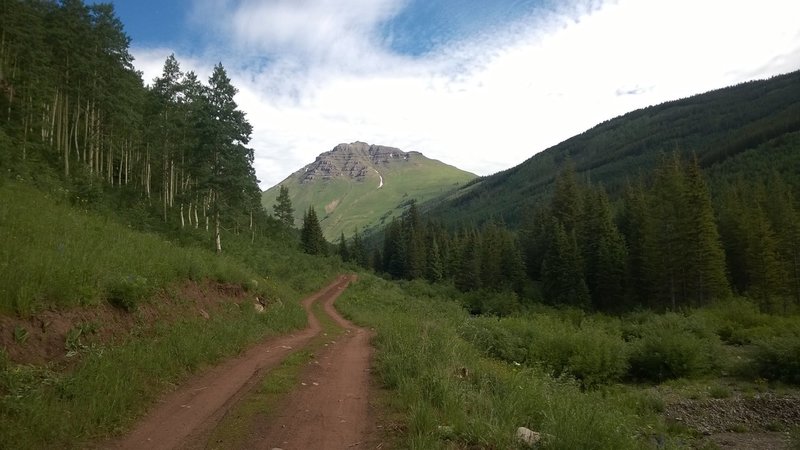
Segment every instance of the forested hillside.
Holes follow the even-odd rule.
[[[252,129],[234,99],[236,90],[221,63],[214,67],[212,76],[204,83],[192,72],[183,73],[173,55],[165,61],[163,73],[147,89],[133,67],[129,47],[130,41],[110,3],[86,4],[81,0],[33,2],[14,1],[2,2],[0,54],[0,109],[3,113],[0,131],[0,163],[6,173],[50,187],[65,185],[65,194],[75,203],[135,207],[158,213],[163,221],[174,226],[202,228],[213,232],[216,251],[221,251],[220,228],[253,230],[256,222],[264,222],[266,215],[260,206],[258,185],[252,165],[254,151],[247,146]]]
[[[527,303],[539,301],[601,311],[622,311],[641,307],[672,310],[707,305],[735,294],[750,297],[765,311],[786,313],[800,308],[800,171],[800,71],[765,81],[754,82],[630,113],[602,124],[551,149],[506,172],[477,180],[442,201],[412,206],[401,219],[388,224],[371,255],[340,246],[342,254],[355,255],[379,271],[400,279],[449,280],[462,291],[475,293],[471,307],[474,312],[508,313]],[[355,238],[350,246],[363,247]]]
[[[482,178],[440,201],[423,207],[433,216],[449,224],[482,223],[492,218],[501,219],[515,229],[524,221],[525,208],[545,201],[553,191],[553,181],[569,159],[573,165],[579,178],[595,184],[602,184],[612,198],[618,198],[628,181],[649,174],[663,155],[676,152],[687,160],[697,156],[700,167],[706,170],[749,149],[774,146],[776,142],[785,141],[790,133],[800,131],[800,71],[765,80],[755,81],[641,109],[607,121],[538,154],[517,166],[494,175]],[[795,184],[798,172],[790,168],[800,166],[800,150],[783,155],[784,164],[773,166],[785,174],[788,182]],[[772,155],[765,152],[758,157],[761,166],[770,164]],[[749,169],[739,166],[742,175],[748,175]]]

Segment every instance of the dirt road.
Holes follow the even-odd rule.
[[[296,333],[268,340],[251,348],[243,354],[199,375],[168,395],[125,437],[104,447],[122,449],[143,449],[154,450],[206,446],[202,440],[212,430],[228,410],[247,394],[251,388],[290,354],[308,344],[320,331],[321,327],[311,310],[313,302],[322,302],[327,313],[346,330],[345,335],[319,355],[318,364],[305,373],[303,378],[311,376],[315,381],[302,384],[288,396],[277,416],[261,427],[258,435],[248,436],[246,448],[319,449],[341,449],[364,441],[369,431],[369,362],[371,354],[368,332],[351,324],[339,316],[333,307],[333,302],[354,278],[341,275],[335,282],[302,302],[309,318],[309,327]]]

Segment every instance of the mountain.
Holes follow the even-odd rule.
[[[308,164],[262,194],[262,203],[270,211],[276,200],[281,185],[287,187],[295,211],[296,225],[301,226],[304,212],[312,205],[321,219],[320,223],[326,238],[333,242],[343,232],[349,237],[356,228],[370,227],[386,223],[393,216],[398,216],[411,200],[422,202],[444,194],[475,179],[475,175],[427,157],[416,151],[405,152],[396,148],[359,142],[340,144],[329,151],[319,155],[314,162]]]
[[[613,199],[627,182],[649,172],[658,162],[662,155],[677,151],[687,158],[697,157],[705,173],[723,175],[728,178],[740,174],[746,177],[755,176],[755,171],[767,172],[777,169],[796,189],[797,169],[800,164],[800,94],[800,70],[766,80],[754,81],[634,111],[607,121],[535,155],[520,165],[488,177],[483,177],[423,206],[423,211],[449,224],[480,223],[492,218],[499,218],[512,227],[519,224],[527,207],[546,199],[551,191],[554,178],[568,159],[572,161],[580,177],[593,183],[602,183]]]

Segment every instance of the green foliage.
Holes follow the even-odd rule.
[[[521,363],[533,367],[540,365],[557,376],[564,375],[575,377],[586,387],[593,387],[618,381],[627,371],[627,350],[618,330],[610,330],[601,324],[590,321],[583,321],[579,326],[555,317],[544,315],[536,315],[530,318],[521,317],[500,319],[484,318],[473,318],[459,328],[459,334],[466,340],[490,355],[504,360],[510,363]]]
[[[283,185],[279,185],[279,192],[275,203],[272,207],[277,219],[287,227],[293,227],[295,222],[294,215],[294,210],[291,199],[289,195],[289,189]]]
[[[484,356],[484,350],[461,337],[467,335],[504,342],[511,334],[503,335],[499,324],[513,319],[471,318],[448,297],[454,294],[446,288],[418,283],[395,285],[364,275],[342,295],[337,304],[343,311],[359,322],[377,328],[375,365],[378,378],[392,392],[390,404],[406,417],[399,447],[432,449],[457,447],[516,448],[514,433],[518,426],[525,426],[550,436],[543,444],[543,448],[565,449],[582,448],[641,448],[646,443],[636,437],[657,423],[657,413],[641,408],[637,403],[605,395],[598,391],[586,391],[567,378],[555,379],[539,369],[502,363]],[[520,339],[517,346],[502,347],[509,349],[518,348],[521,355],[526,347]]]
[[[645,322],[632,326],[633,329],[628,331],[632,337],[629,361],[630,366],[629,374],[633,379],[643,380],[662,381],[673,378],[694,377],[708,373],[714,368],[720,354],[720,343],[717,337],[701,319],[689,318],[673,313],[668,313],[664,315],[650,317]]]
[[[83,304],[96,304],[107,297],[126,309],[132,308],[138,300],[153,290],[173,281],[184,278],[200,279],[207,277],[223,281],[241,283],[260,277],[250,268],[230,257],[215,257],[212,253],[196,248],[181,248],[154,234],[136,232],[97,214],[78,211],[28,187],[15,183],[8,183],[0,188],[0,197],[11,200],[0,203],[0,238],[4,243],[0,250],[0,309],[6,312],[30,314],[48,307],[60,308]]]
[[[110,284],[107,296],[108,300],[111,304],[128,312],[134,311],[138,307],[138,302],[149,295],[152,291],[152,287],[148,284],[148,280],[143,277],[130,275]]]
[[[312,206],[310,207],[303,218],[303,225],[301,231],[301,247],[304,252],[311,255],[327,255],[328,251],[328,245],[322,233],[316,213]]]
[[[754,361],[756,369],[759,375],[766,379],[783,381],[787,383],[800,384],[800,328],[785,331],[779,335],[763,339],[756,343],[757,349],[754,355]]]

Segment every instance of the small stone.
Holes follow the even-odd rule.
[[[536,445],[541,439],[540,433],[531,430],[525,427],[520,427],[517,429],[516,436],[517,440],[526,445],[532,447]]]
[[[254,303],[254,308],[257,313],[264,313],[265,311],[265,307],[259,303]]]
[[[209,313],[204,310],[205,309],[200,309],[199,311],[201,316],[206,320],[209,320],[210,318],[210,317]]]

